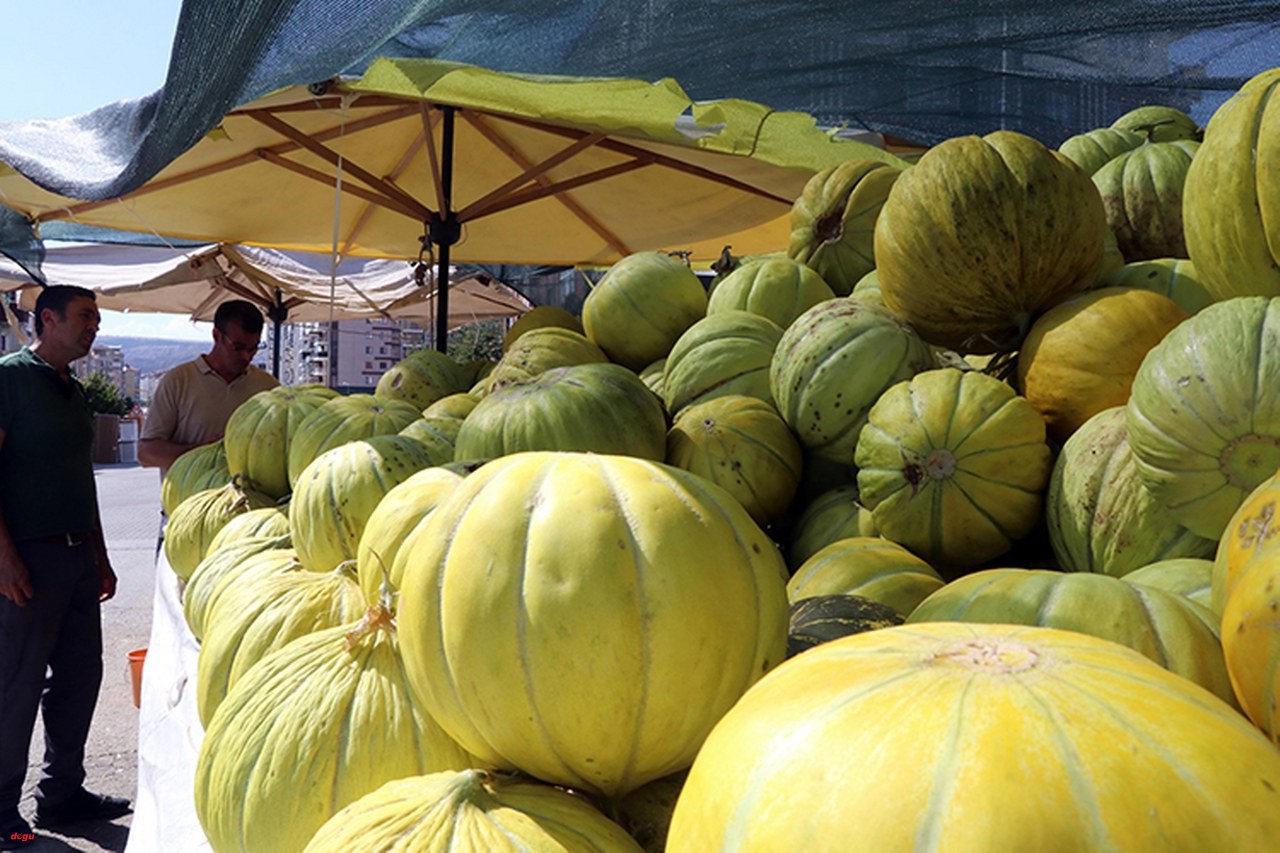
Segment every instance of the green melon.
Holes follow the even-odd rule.
[[[304,568],[327,573],[343,562],[356,559],[358,544],[368,519],[384,495],[415,472],[430,466],[432,460],[417,441],[401,435],[379,435],[349,442],[324,452],[305,468],[298,478],[290,505],[291,537]]]
[[[877,400],[858,439],[855,456],[861,501],[870,510],[881,535],[910,549],[944,574],[977,566],[1004,553],[1033,530],[1040,518],[1043,492],[1048,483],[1052,463],[1044,419],[1026,399],[1017,395],[1009,385],[983,373],[946,368],[926,371],[889,389]]]
[[[709,316],[723,311],[742,310],[765,317],[784,329],[809,308],[836,295],[817,271],[802,263],[783,256],[755,260],[741,265],[724,277],[710,294],[707,312]]]
[[[1198,535],[1217,541],[1234,513],[1250,492],[1280,468],[1280,298],[1241,297],[1214,304],[1181,323],[1147,354],[1134,379],[1127,411],[1128,440],[1143,484],[1179,523]]]
[[[228,419],[223,440],[226,450],[228,468],[232,475],[238,474],[255,488],[273,497],[281,498],[289,494],[291,488],[287,468],[290,443],[301,422],[313,411],[325,402],[339,396],[338,392],[320,385],[307,384],[295,386],[280,386],[259,392],[240,405]]]
[[[1046,519],[1051,547],[1062,569],[1122,576],[1145,565],[1164,559],[1211,556],[1216,542],[1194,534],[1178,523],[1142,484],[1129,446],[1125,407],[1117,406],[1095,414],[1067,440],[1055,463],[1046,500]]]
[[[1058,151],[1065,157],[1080,166],[1087,174],[1092,175],[1113,159],[1126,152],[1141,146],[1146,140],[1145,135],[1129,130],[1114,128],[1098,128],[1070,137],[1059,146]]]
[[[1161,105],[1145,105],[1131,110],[1118,117],[1111,125],[1112,129],[1125,130],[1142,135],[1153,143],[1182,140],[1198,140],[1201,134],[1201,130],[1195,121],[1183,111],[1173,107]]]
[[[1189,558],[1174,558],[1154,562],[1123,575],[1125,582],[1144,584],[1180,595],[1211,611],[1213,562],[1209,559]],[[1214,630],[1218,630],[1217,620],[1210,611],[1208,617]]]
[[[562,307],[553,305],[537,306],[521,315],[511,326],[504,335],[502,347],[504,354],[518,338],[526,332],[540,328],[557,327],[571,330],[583,334],[582,323],[578,317]]]
[[[904,617],[891,607],[858,595],[837,594],[811,597],[795,602],[790,606],[787,652],[789,658],[823,643],[854,634],[902,624]]]
[[[1171,671],[1197,683],[1230,704],[1235,702],[1218,637],[1202,616],[1203,608],[1174,593],[1104,575],[1010,568],[981,571],[953,581],[924,600],[907,619],[908,624],[945,621],[980,623],[1031,625],[1075,631],[1128,646]]]
[[[184,500],[169,517],[164,529],[163,547],[167,562],[180,579],[187,580],[207,554],[212,543],[221,529],[236,516],[254,509],[273,506],[274,499],[234,481],[222,487],[204,490]]]
[[[398,434],[412,439],[421,445],[431,465],[442,465],[453,461],[455,456],[455,447],[457,435],[461,429],[463,419],[451,417],[424,415],[401,430]]]
[[[683,262],[667,254],[651,251],[632,254],[615,263],[588,294],[581,309],[585,334],[605,352],[611,360],[636,371],[667,355],[674,343],[687,328],[707,313],[707,295],[697,275]]]
[[[412,405],[420,411],[442,397],[465,390],[468,384],[466,371],[448,355],[433,349],[418,350],[403,358],[382,374],[374,390],[374,396],[382,399],[404,401]]]
[[[565,450],[629,455],[659,461],[665,457],[667,422],[662,403],[633,372],[617,364],[587,364],[549,369],[528,382],[496,390],[481,401],[463,423],[455,444],[455,460],[488,459],[528,450]]]
[[[805,503],[800,509],[799,515],[790,532],[787,550],[787,564],[793,572],[813,555],[826,546],[840,540],[852,537],[877,537],[878,533],[871,514],[860,502],[856,483],[850,483],[825,490]]]
[[[1157,292],[1170,298],[1189,314],[1195,314],[1215,301],[1195,270],[1194,262],[1181,258],[1157,258],[1124,264],[1104,276],[1099,282],[1098,287],[1137,287]]]
[[[811,456],[847,472],[853,467],[853,448],[871,407],[887,388],[933,365],[933,353],[914,331],[883,307],[856,299],[838,298],[818,304],[801,315],[782,335],[770,366],[770,386],[777,409]]]
[[[1118,156],[1097,170],[1092,177],[1102,198],[1109,226],[1115,235],[1119,251],[1128,262],[1164,257],[1187,257],[1183,228],[1183,189],[1188,171],[1200,143],[1188,140],[1144,144]]]
[[[1102,269],[1106,215],[1095,185],[1078,166],[1027,136],[1008,130],[985,135],[953,137],[933,147],[900,176],[876,223],[875,258],[884,304],[916,329],[925,341],[963,354],[1013,350],[1038,314],[1069,296],[1093,286]]]
[[[709,315],[690,326],[675,343],[666,359],[663,371],[662,385],[667,411],[674,416],[687,406],[728,395],[747,395],[773,405],[769,374],[772,358],[783,333],[782,328],[768,318],[745,311],[731,310]]]
[[[1188,253],[1209,292],[1218,300],[1245,295],[1280,296],[1280,244],[1275,223],[1280,222],[1280,91],[1280,67],[1256,75],[1214,112],[1204,132],[1204,141],[1188,173],[1184,190],[1184,226]]]
[[[509,346],[486,379],[486,389],[490,392],[511,385],[528,381],[551,368],[590,363],[603,363],[609,360],[603,350],[579,332],[557,326],[529,329]]]
[[[209,444],[197,446],[180,455],[165,473],[161,487],[161,505],[165,515],[171,515],[183,500],[201,491],[226,485],[232,480],[223,441],[221,439]]]
[[[799,443],[772,405],[756,398],[730,394],[692,404],[681,410],[667,436],[667,463],[699,475],[722,487],[738,500],[757,523],[763,525],[778,517],[788,508],[799,484],[802,455]]]
[[[322,453],[350,441],[380,435],[397,433],[421,417],[421,408],[405,401],[365,394],[354,394],[327,401],[313,411],[299,424],[289,448],[288,468],[291,487],[295,484],[303,469]]]
[[[884,604],[905,617],[926,597],[944,585],[942,577],[927,563],[900,545],[881,538],[871,537],[851,537],[838,540],[820,549],[798,567],[788,583],[788,597],[793,604],[809,597],[831,595],[856,595]]]
[[[787,253],[789,257],[816,270],[836,296],[847,296],[860,278],[876,266],[874,256],[874,234],[877,218],[902,170],[883,161],[854,158],[819,171],[808,180],[801,195],[794,202],[790,220],[791,230]]]

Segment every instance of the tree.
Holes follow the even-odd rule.
[[[93,372],[82,381],[91,410],[97,413],[110,414],[122,416],[129,414],[134,404],[118,390],[102,372]]]
[[[477,360],[498,360],[502,354],[502,345],[505,329],[502,320],[486,320],[466,324],[449,332],[447,340],[447,354],[459,363]]]

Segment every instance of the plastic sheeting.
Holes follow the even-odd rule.
[[[157,560],[151,631],[143,673],[139,714],[137,791],[126,851],[183,851],[187,853],[212,850],[195,813],[194,792],[195,769],[204,732],[197,709],[197,670],[199,645],[186,623],[181,600],[181,582],[160,551]]]

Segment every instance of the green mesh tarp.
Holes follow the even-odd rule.
[[[277,88],[361,71],[377,55],[441,58],[526,73],[635,77],[650,80],[673,76],[694,99],[744,98],[778,109],[809,112],[827,125],[862,128],[925,145],[956,135],[1006,128],[1027,133],[1052,146],[1078,132],[1105,125],[1131,107],[1154,102],[1182,108],[1202,123],[1245,79],[1280,62],[1280,2],[1206,2],[1202,0],[1119,0],[1066,3],[1035,0],[969,0],[965,2],[782,2],[622,0],[486,2],[410,0],[185,0],[166,82],[158,92],[59,121],[0,123],[0,160],[57,193],[85,199],[113,198],[141,185],[218,123],[225,111]],[[10,226],[1,252],[23,240]]]

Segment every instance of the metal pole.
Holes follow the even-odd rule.
[[[287,317],[288,309],[284,306],[282,291],[277,287],[274,291],[274,303],[266,313],[273,323],[273,375],[278,381],[280,377],[281,337],[282,324]]]
[[[450,247],[460,238],[460,227],[452,207],[452,187],[455,107],[443,105],[441,176],[441,184],[443,208],[430,222],[429,234],[431,241],[438,246],[438,263],[436,279],[436,349],[443,353],[447,351]]]

